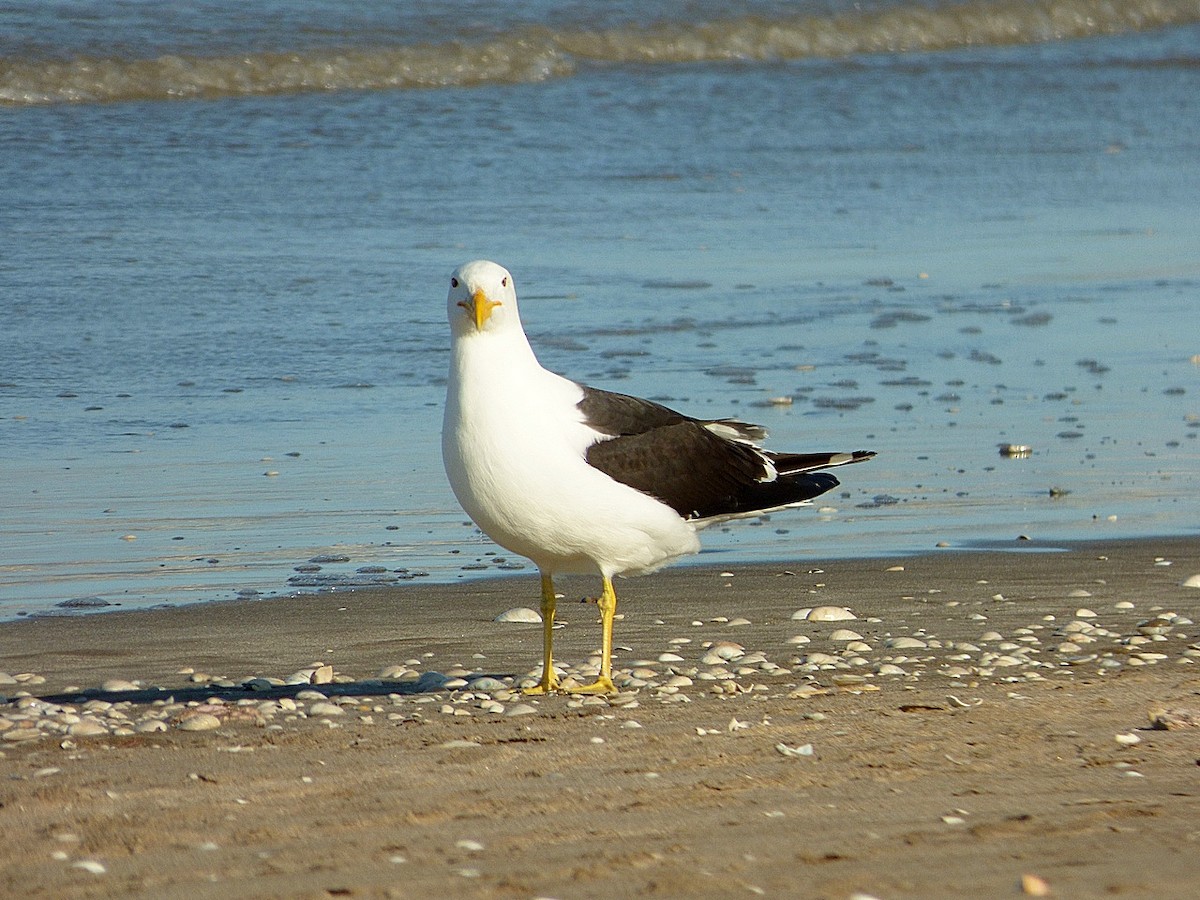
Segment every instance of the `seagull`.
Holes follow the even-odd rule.
[[[522,327],[512,274],[494,262],[479,259],[462,265],[451,276],[447,305],[451,334],[451,358],[442,436],[444,467],[459,503],[481,531],[502,548],[531,560],[540,572],[544,648],[541,680],[526,692],[615,693],[611,670],[613,624],[617,601],[612,581],[615,576],[646,574],[701,549],[696,532],[714,523],[802,505],[840,483],[824,469],[870,460],[874,452],[779,453],[761,448],[766,429],[733,419],[697,419],[648,400],[586,386],[542,368]],[[602,641],[599,678],[588,685],[561,685],[553,664],[554,574],[599,574]]]

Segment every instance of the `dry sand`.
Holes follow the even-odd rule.
[[[1200,571],[1200,540],[1188,538],[1071,546],[1064,552],[945,552],[905,559],[871,559],[719,570],[683,568],[618,585],[617,671],[646,661],[656,674],[612,704],[562,696],[528,700],[502,688],[414,693],[413,683],[379,682],[382,668],[418,659],[420,672],[478,671],[501,677],[526,674],[540,659],[540,626],[494,623],[496,614],[537,597],[533,577],[18,622],[0,625],[0,668],[22,680],[0,686],[0,751],[0,894],[16,897],[738,897],[1003,897],[1048,890],[1051,896],[1194,897],[1200,868],[1200,730],[1185,723],[1200,703],[1200,590],[1181,583]],[[561,604],[560,657],[581,664],[599,641],[594,608]],[[233,686],[252,676],[283,678],[317,661],[333,666],[336,683],[316,686],[341,708],[336,714],[302,686],[251,692]],[[745,646],[748,664],[703,665],[706,643],[727,639]],[[829,623],[792,620],[796,609],[825,604],[850,607],[859,619]],[[70,735],[70,722],[91,716],[110,732],[97,736]],[[212,714],[220,727],[189,733],[178,723]],[[114,678],[167,692],[96,690]],[[1152,714],[1181,709],[1171,730],[1151,729]],[[569,600],[595,587],[582,579],[562,584]],[[120,735],[155,716],[165,731]],[[842,626],[860,633],[862,645],[829,639]],[[929,646],[897,650],[888,641],[914,635]],[[1162,635],[1143,623],[1163,612]],[[889,663],[907,674],[879,673]]]

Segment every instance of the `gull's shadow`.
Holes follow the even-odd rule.
[[[445,687],[452,678],[429,671],[416,680],[398,681],[366,680],[346,683],[270,685],[252,679],[234,686],[199,685],[176,688],[167,688],[152,686],[135,690],[114,691],[97,688],[39,696],[38,700],[59,705],[78,704],[93,700],[115,703],[124,702],[147,704],[158,701],[177,702],[202,702],[214,698],[228,702],[249,699],[262,700],[295,699],[302,691],[315,690],[328,697],[371,697],[395,695],[418,695],[466,689]],[[477,674],[471,680],[488,677],[499,679],[513,676]]]

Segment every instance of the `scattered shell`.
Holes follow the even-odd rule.
[[[1165,635],[1172,631],[1174,626],[1171,620],[1163,616],[1158,616],[1154,618],[1137,623],[1137,629],[1141,634],[1150,636],[1159,635]]]
[[[803,618],[809,621],[822,622],[840,621],[857,619],[856,615],[845,607],[827,606],[820,606],[809,610]]]
[[[208,713],[193,713],[181,719],[177,725],[178,729],[185,731],[203,731],[216,729],[222,725],[220,719],[213,715]]]
[[[1124,746],[1131,746],[1141,742],[1141,738],[1132,733],[1117,733],[1115,737],[1116,742]]]
[[[1022,893],[1028,896],[1045,897],[1051,895],[1051,889],[1047,881],[1043,878],[1037,875],[1031,874],[1023,874],[1021,877],[1021,887]]]
[[[776,751],[782,755],[789,758],[797,758],[810,757],[814,756],[814,749],[812,744],[808,743],[794,747],[788,746],[782,743],[777,743],[775,746]]]
[[[141,689],[138,685],[126,680],[120,679],[109,679],[102,683],[101,689],[106,692],[122,692],[137,691]]]
[[[1185,708],[1160,709],[1151,713],[1150,718],[1152,727],[1159,730],[1176,730],[1186,728],[1200,727],[1200,710]]]
[[[1182,582],[1182,586],[1196,588],[1200,588],[1200,574],[1196,574],[1188,578]]]
[[[319,701],[313,703],[308,709],[308,714],[313,717],[324,716],[340,716],[345,714],[344,709],[336,704],[326,701]]]
[[[508,623],[538,624],[542,623],[542,616],[537,611],[527,607],[516,607],[508,610],[496,616],[494,621]]]
[[[709,649],[709,653],[727,661],[743,656],[745,648],[741,645],[730,641],[719,641],[712,644]]]
[[[480,677],[468,682],[466,686],[469,690],[488,693],[504,690],[506,686],[502,681],[490,676]]]
[[[999,445],[999,453],[1003,456],[1017,458],[1022,458],[1030,456],[1032,452],[1031,445],[1004,443]]]
[[[928,644],[924,641],[917,638],[905,636],[890,639],[886,642],[886,646],[892,649],[918,649],[927,648]]]

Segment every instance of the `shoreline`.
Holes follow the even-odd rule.
[[[64,897],[410,897],[440,892],[463,897],[770,896],[915,898],[1032,895],[1043,886],[1055,896],[1182,896],[1194,881],[1196,736],[1200,713],[1200,590],[1182,583],[1200,571],[1200,538],[1074,544],[1061,553],[955,552],[780,566],[678,568],[618,584],[614,697],[523,697],[515,685],[540,663],[541,626],[493,622],[504,609],[535,604],[537,589],[509,578],[13,622],[0,627],[0,669],[27,679],[0,687],[0,824],[7,834],[0,879],[5,892]],[[590,578],[563,579],[557,649],[565,666],[585,670],[600,638],[595,609],[570,602],[594,587]],[[799,609],[847,606],[857,618],[820,622],[794,618]],[[306,683],[280,684],[293,672],[308,672]]]
[[[457,582],[415,583],[262,597],[203,600],[177,606],[31,616],[0,622],[0,671],[17,669],[10,660],[55,658],[62,649],[73,647],[76,654],[64,653],[63,663],[86,664],[86,659],[122,658],[106,648],[133,640],[127,649],[149,650],[158,631],[207,629],[216,639],[232,640],[225,649],[231,663],[241,654],[249,664],[263,665],[279,655],[271,647],[285,637],[299,639],[308,632],[310,639],[299,644],[319,656],[330,642],[311,634],[330,630],[339,611],[366,613],[370,622],[350,617],[356,633],[378,624],[381,647],[394,643],[399,654],[405,641],[416,640],[423,654],[438,646],[436,634],[416,639],[400,630],[401,619],[389,620],[387,609],[395,608],[398,615],[415,611],[437,627],[469,619],[485,645],[493,617],[513,607],[538,608],[535,567],[521,572],[494,573]],[[821,590],[845,591],[845,605],[852,605],[855,592],[874,587],[862,573],[885,571],[895,566],[952,569],[957,565],[1027,558],[1025,578],[1050,575],[1056,567],[1046,559],[1115,550],[1130,562],[1137,557],[1160,557],[1200,550],[1200,536],[1180,535],[1110,541],[1011,541],[1012,546],[949,547],[910,554],[814,559],[721,565],[696,558],[649,575],[616,580],[621,615],[704,617],[704,602],[680,603],[669,598],[673,590],[693,591],[711,586],[712,579],[723,580],[723,592],[748,584],[755,592],[754,602],[760,603],[764,579],[783,577],[803,580],[814,575],[811,602]],[[595,590],[594,577],[576,575],[555,577],[555,585],[564,598],[558,619],[578,619],[574,602]],[[288,629],[255,651],[254,641],[236,637],[283,624],[280,617],[291,618]],[[850,579],[848,586],[825,588],[824,574],[837,570]],[[223,651],[217,646],[204,647],[204,659],[220,659]],[[465,617],[440,608],[451,603],[463,606]],[[460,638],[444,634],[451,647]],[[315,617],[308,625],[299,613]],[[733,578],[719,579],[723,572],[733,572]],[[731,613],[724,607],[712,615]],[[1193,567],[1200,573],[1200,559]]]

